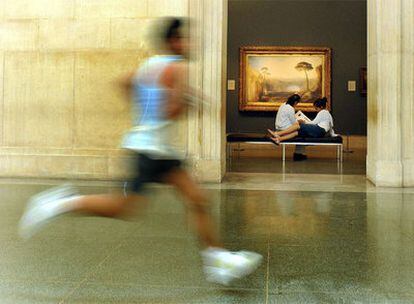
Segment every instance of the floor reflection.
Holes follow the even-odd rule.
[[[2,217],[0,223],[0,303],[75,303],[195,303],[233,303],[414,303],[414,194],[404,192],[382,193],[319,191],[281,191],[208,188],[207,192],[212,202],[212,214],[218,221],[224,243],[231,249],[245,249],[259,251],[265,258],[263,265],[255,274],[227,289],[207,284],[204,279],[196,240],[185,222],[185,211],[179,198],[169,187],[155,187],[151,193],[152,203],[144,217],[134,218],[129,222],[91,217],[62,217],[27,243],[17,239],[16,225],[28,197],[49,185],[0,184],[0,213]],[[96,193],[109,190],[107,186],[91,186],[80,183],[82,193]]]
[[[375,303],[387,303],[393,299],[414,299],[414,232],[414,195],[403,193],[357,193],[335,192],[286,192],[234,190],[227,190],[224,196],[222,209],[226,214],[222,232],[227,232],[226,242],[230,243],[235,237],[244,244],[253,244],[267,241],[269,248],[269,290],[273,293],[333,293],[342,295],[342,299],[353,300],[369,299]],[[338,298],[328,298],[322,300],[337,302]]]

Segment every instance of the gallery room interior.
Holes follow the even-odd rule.
[[[414,303],[414,0],[86,0],[0,0],[0,303],[386,303]]]

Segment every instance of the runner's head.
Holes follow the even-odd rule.
[[[153,27],[153,31],[151,31],[151,40],[153,41],[155,49],[159,52],[162,51],[176,55],[181,55],[186,56],[189,50],[188,27],[188,23],[187,19],[183,18],[175,17],[165,17],[156,21],[155,27]]]
[[[184,27],[185,27],[185,20],[178,18],[168,18],[171,20],[167,20],[167,27],[165,33],[165,43],[168,49],[175,54],[180,55],[184,55],[188,50],[188,43]]]

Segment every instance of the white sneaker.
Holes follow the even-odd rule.
[[[29,201],[25,211],[19,223],[19,235],[26,240],[32,236],[51,219],[56,216],[68,211],[62,204],[65,200],[76,197],[77,193],[75,189],[69,185],[64,185],[59,187],[53,188],[40,193],[32,197]]]
[[[77,194],[77,190],[70,184],[65,184],[63,185],[48,189],[35,195],[31,197],[28,203],[26,210],[31,209],[42,204],[65,197],[71,196]]]
[[[202,255],[204,263],[204,270],[207,280],[214,283],[218,283],[224,285],[230,285],[234,280],[243,278],[256,270],[261,263],[262,259],[261,255],[256,253],[247,251],[231,252],[222,249],[210,248],[203,251]]]

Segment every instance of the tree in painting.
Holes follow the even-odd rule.
[[[307,87],[306,88],[306,92],[309,92],[310,90],[310,84],[308,72],[309,71],[313,70],[313,65],[307,62],[299,62],[296,66],[295,68],[299,71],[304,71],[306,78]]]
[[[267,101],[265,97],[267,94],[267,88],[268,90],[267,81],[267,76],[270,76],[271,74],[268,67],[262,67],[260,70],[260,79],[262,83],[262,91],[260,95],[261,95],[259,99],[262,101]]]

